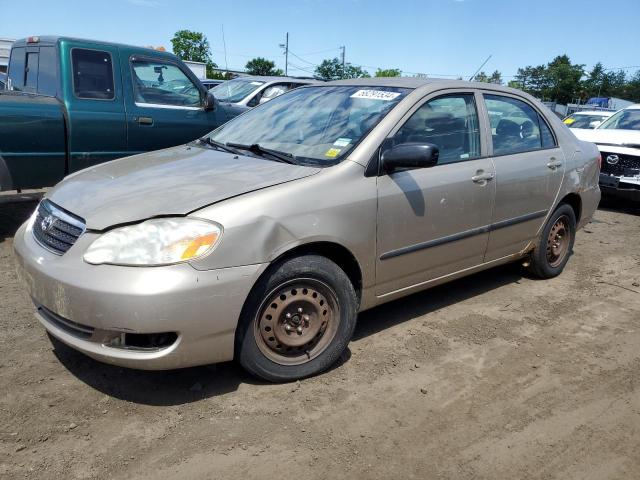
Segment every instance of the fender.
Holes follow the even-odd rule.
[[[13,190],[13,180],[5,161],[0,154],[0,192],[2,191]]]

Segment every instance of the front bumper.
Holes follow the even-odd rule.
[[[172,369],[227,361],[233,358],[235,331],[243,304],[251,288],[266,266],[262,264],[205,271],[199,271],[187,264],[158,267],[123,267],[108,265],[93,266],[82,261],[82,254],[97,235],[89,232],[82,235],[71,249],[61,256],[50,253],[35,242],[28,221],[19,229],[14,238],[17,272],[37,307],[36,317],[51,334],[69,346],[103,362],[137,369]],[[171,344],[157,349],[136,349],[107,346],[106,339],[122,334],[153,334],[162,332],[174,332],[178,335]]]
[[[640,184],[625,182],[623,177],[619,177],[601,173],[600,176],[600,186],[603,196],[609,196],[636,202],[640,202]]]

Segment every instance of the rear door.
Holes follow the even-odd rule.
[[[126,142],[126,129],[123,94],[119,64],[119,56],[117,47],[98,43],[93,47],[83,43],[72,43],[66,43],[62,51],[63,58],[62,65],[70,70],[64,77],[65,101],[68,119],[67,126],[68,131],[69,173],[106,161],[127,155]]]
[[[125,94],[127,115],[128,147],[131,154],[160,149],[186,143],[202,136],[212,130],[220,123],[215,121],[218,116],[219,111],[205,111],[203,106],[206,91],[188,69],[181,64],[168,58],[157,58],[135,55],[123,60],[123,69],[128,87]]]
[[[437,145],[440,153],[438,164],[430,168],[414,169],[381,174],[378,179],[377,280],[377,294],[380,296],[455,272],[481,264],[487,247],[488,231],[495,192],[493,164],[482,144],[479,122],[478,96],[472,91],[453,91],[448,93],[435,94],[409,112],[404,122],[387,141],[395,145],[416,142]]]
[[[536,236],[557,196],[565,171],[565,158],[547,122],[534,106],[521,98],[505,94],[484,93],[483,95],[491,131],[491,152],[496,174],[496,197],[485,261],[489,261],[519,252]]]

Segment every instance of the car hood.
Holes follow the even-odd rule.
[[[46,195],[52,202],[85,220],[88,229],[101,230],[115,225],[143,220],[157,216],[184,215],[211,204],[246,193],[312,175],[321,170],[317,168],[291,165],[255,157],[239,155],[193,146],[180,146],[116,160],[77,172],[67,177]]]
[[[610,129],[570,129],[580,140],[591,142],[600,145],[612,145],[633,148],[640,148],[640,131],[634,130]]]

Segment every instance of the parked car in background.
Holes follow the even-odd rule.
[[[618,197],[640,203],[640,103],[618,111],[607,119],[595,129],[572,129],[573,133],[582,140],[596,143],[602,155],[602,164],[600,178],[600,187],[605,195]]]
[[[584,129],[593,129],[597,127],[605,120],[614,114],[616,112],[596,111],[578,111],[580,112],[575,112],[563,119],[563,121],[568,127],[573,129],[577,128]]]
[[[6,87],[7,77],[5,73],[0,72],[0,91],[4,90]]]
[[[98,360],[134,368],[168,369],[237,359],[250,372],[271,381],[288,381],[322,372],[338,360],[352,336],[358,312],[465,275],[508,262],[524,261],[532,273],[544,279],[560,275],[571,254],[577,229],[590,221],[599,200],[597,147],[577,139],[544,105],[521,91],[491,84],[406,78],[366,78],[308,86],[291,91],[227,123],[198,142],[110,162],[70,176],[47,193],[30,220],[19,229],[14,238],[18,272],[34,302],[40,322],[54,337]],[[493,128],[492,115],[500,118]]]
[[[268,101],[288,91],[302,86],[320,83],[318,80],[289,77],[261,76],[244,76],[231,80],[227,81],[213,88],[211,91],[219,102],[223,105],[228,120],[260,104]]]
[[[212,79],[203,79],[205,80],[200,80],[200,81],[204,87],[208,90],[209,90],[220,84],[224,82],[224,80]]]
[[[8,74],[11,90],[3,92],[0,99],[0,190],[43,187],[53,185],[68,174],[108,160],[185,143],[201,136],[223,123],[227,117],[192,72],[173,54],[140,47],[62,37],[30,37],[15,42],[11,50]]]

